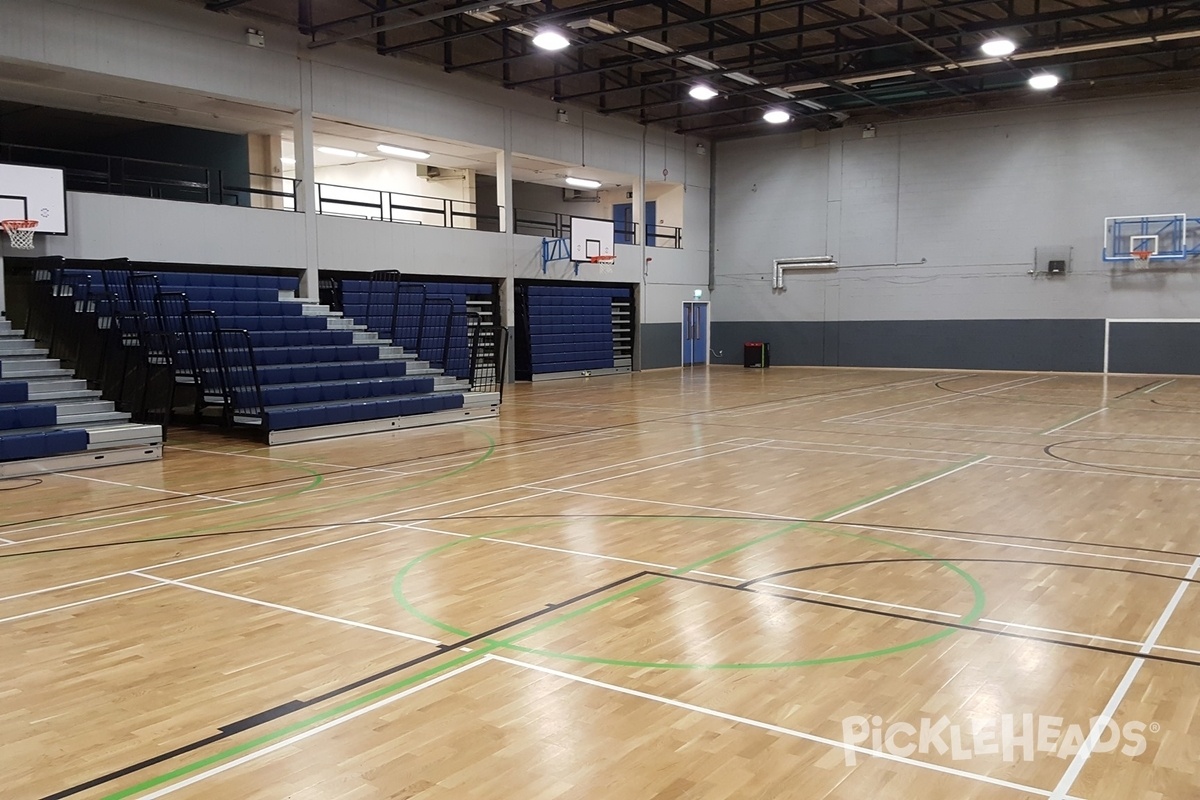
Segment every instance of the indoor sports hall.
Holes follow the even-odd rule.
[[[0,765],[13,800],[434,798],[1184,800],[1198,796],[1200,664],[1200,253],[1200,7],[1190,2],[907,0],[607,0],[465,3],[429,0],[0,0]]]

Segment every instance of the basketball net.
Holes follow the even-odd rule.
[[[599,256],[590,256],[588,261],[598,266],[598,270],[600,274],[612,274],[615,261],[615,256],[609,255],[603,255]]]
[[[1133,260],[1131,265],[1136,269],[1143,269],[1148,268],[1153,251],[1145,250],[1135,250],[1130,252]]]
[[[38,225],[36,220],[21,219],[23,220],[6,220],[0,221],[0,226],[8,235],[12,248],[24,250],[34,249],[34,232]]]

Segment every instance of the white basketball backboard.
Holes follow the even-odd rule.
[[[59,169],[0,163],[0,219],[33,219],[39,223],[35,233],[41,234],[67,234],[66,201],[63,170]]]
[[[614,223],[609,220],[601,220],[579,217],[571,217],[570,257],[572,261],[581,262],[597,256],[614,256]]]

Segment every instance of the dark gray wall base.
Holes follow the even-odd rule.
[[[897,320],[826,322],[714,322],[712,326],[713,349],[724,352],[714,363],[741,363],[743,341],[770,341],[772,365],[802,365],[1051,371],[1102,371],[1104,320],[950,320],[920,321]],[[1194,330],[1200,338],[1200,324]]]
[[[640,369],[647,369],[680,366],[682,361],[682,328],[680,322],[664,323],[642,324],[638,331],[641,354]]]
[[[1113,323],[1110,327],[1110,345],[1109,372],[1136,372],[1178,374],[1200,374],[1200,323]]]

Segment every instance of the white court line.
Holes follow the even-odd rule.
[[[1143,394],[1148,394],[1158,390],[1172,383],[1176,382],[1177,379],[1171,379],[1164,382],[1162,382],[1144,391]]]
[[[756,445],[748,444],[715,453],[706,453],[689,458],[676,460],[669,463],[647,467],[637,470],[624,472],[617,475],[605,477],[568,486],[567,489],[572,489],[610,481],[619,480],[657,470],[675,467],[680,465],[713,457],[727,455],[756,447]],[[536,482],[530,485],[539,489],[548,489],[537,484],[560,480],[558,478],[550,478]]]
[[[143,796],[141,800],[154,800],[260,758],[341,725],[445,681],[490,661],[490,657],[486,655],[450,671],[436,676],[426,681],[330,720],[318,726],[285,738],[233,760],[229,761]]]
[[[108,594],[102,597],[85,599],[48,608],[38,609],[33,611],[7,617],[0,619],[0,624],[17,621],[24,619],[86,605],[101,600],[105,600],[137,593],[162,587],[158,584],[153,584]]]
[[[831,522],[851,514],[868,508],[952,475],[988,460],[992,456],[986,455],[975,459],[954,469],[943,472],[916,483],[883,495],[875,499],[855,506],[847,510],[820,520],[824,522]]]
[[[999,391],[1009,388],[1018,388],[1028,382],[1036,382],[1031,375],[1021,378],[1013,378],[990,384],[986,384],[978,391],[947,399],[938,399],[942,394],[935,394],[930,398],[924,398],[862,411],[822,420],[823,423],[856,422],[853,418],[868,415],[878,415],[879,412],[899,409],[891,413],[878,416],[871,416],[867,422],[914,411],[918,411],[948,403],[957,402],[987,394],[984,390]],[[931,387],[936,388],[936,381],[945,379],[939,378],[928,382]]]
[[[711,416],[733,419],[761,414],[777,413],[786,411],[796,407],[810,405],[831,400],[855,399],[862,396],[929,384],[929,376],[902,382],[871,386],[853,387],[834,391],[777,400],[756,404],[750,408],[735,408],[702,412]]]
[[[244,501],[230,500],[225,498],[179,491],[96,478],[91,476],[79,475],[67,472],[55,473],[62,477],[136,489],[167,494],[175,496],[185,496],[189,498],[198,498],[232,504],[240,504]]]
[[[1117,709],[1129,690],[1145,662],[1144,658],[1134,658],[1100,715],[1096,717],[1088,735],[1050,796],[1051,800],[1061,800],[1066,797]],[[1153,650],[1159,638],[1178,606],[1189,584],[1200,569],[1200,557],[1196,557],[1185,578],[1181,581],[1138,652],[1146,655]]]
[[[1042,435],[1049,435],[1060,431],[1064,429],[1107,410],[1106,408],[1099,408],[1083,416],[1079,417],[1052,429],[1045,431]]]
[[[0,537],[0,543],[7,544],[14,544],[16,543],[12,540],[6,538]]]
[[[333,622],[348,626],[436,645],[443,644],[439,640],[427,637],[338,617],[323,614],[285,605],[269,602],[246,596],[229,593],[180,581],[156,576],[134,570],[131,574],[142,578],[177,587],[197,591],[228,599],[256,605],[275,610],[284,611],[325,621]]]
[[[1051,796],[1048,791],[980,774],[879,751],[721,711],[557,670],[489,653],[485,658],[591,686],[697,713],[838,749],[958,777],[1046,797]]]
[[[68,536],[79,535],[128,526],[135,524],[153,522],[168,518],[167,515],[155,517],[126,521],[109,525],[79,530],[69,531],[38,537],[7,542],[13,545],[22,545],[56,539]]]

